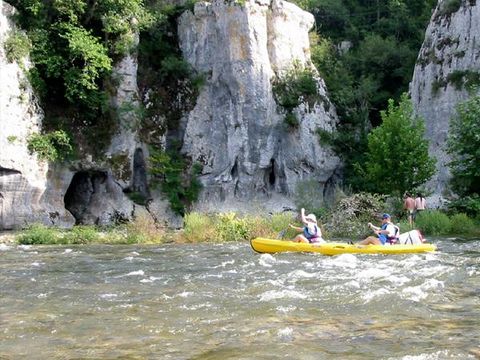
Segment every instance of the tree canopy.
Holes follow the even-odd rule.
[[[354,164],[364,162],[367,135],[371,128],[381,124],[380,110],[387,108],[388,99],[399,101],[402,93],[408,91],[408,85],[411,80],[416,59],[422,43],[427,25],[437,1],[431,0],[294,0],[298,5],[314,14],[316,21],[316,30],[312,38],[312,60],[326,83],[330,98],[335,105],[340,119],[338,130],[331,140],[337,154],[341,156],[345,164],[345,182],[355,190],[366,190],[368,186],[354,169]]]
[[[414,115],[412,103],[404,93],[397,107],[393,99],[389,99],[387,111],[381,111],[382,124],[373,130],[368,136],[368,147],[366,155],[367,160],[364,166],[357,164],[358,173],[366,179],[371,191],[379,193],[402,195],[405,191],[410,191],[422,185],[431,178],[435,170],[435,160],[428,155],[428,142],[424,138],[424,124],[422,120]]]

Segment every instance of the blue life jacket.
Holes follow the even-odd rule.
[[[378,234],[378,237],[382,244],[384,246],[387,241],[391,244],[395,243],[396,241],[399,230],[398,227],[397,227],[390,223],[386,223],[381,226],[381,230],[386,230],[388,225],[390,225],[394,226],[395,230],[395,232],[393,236],[388,236],[385,234]]]
[[[315,232],[313,233],[315,234],[311,234],[307,226],[304,227],[303,232],[305,237],[310,241],[312,239],[318,238],[321,237],[317,234],[319,233],[317,225],[314,225]]]

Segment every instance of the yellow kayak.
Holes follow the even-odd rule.
[[[413,253],[432,252],[436,250],[436,245],[427,243],[411,245],[362,245],[334,242],[330,242],[322,244],[311,244],[263,238],[256,238],[250,241],[252,247],[256,252],[263,253],[292,252],[313,252],[320,253],[324,255],[336,255],[348,253],[377,254],[400,254]]]

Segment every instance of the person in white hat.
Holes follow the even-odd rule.
[[[294,229],[303,232],[297,236],[292,240],[296,242],[313,243],[325,243],[322,237],[321,229],[318,227],[316,217],[314,214],[309,214],[305,216],[305,210],[303,207],[301,210],[301,220],[305,226],[303,228],[295,226],[290,224],[289,226]]]

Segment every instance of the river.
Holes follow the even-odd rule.
[[[0,359],[289,359],[476,359],[480,358],[480,240],[451,239],[431,239],[440,249],[438,253],[388,256],[348,254],[332,257],[315,254],[287,253],[272,255],[255,253],[247,243],[205,244],[172,244],[149,246],[17,246],[0,244]]]

